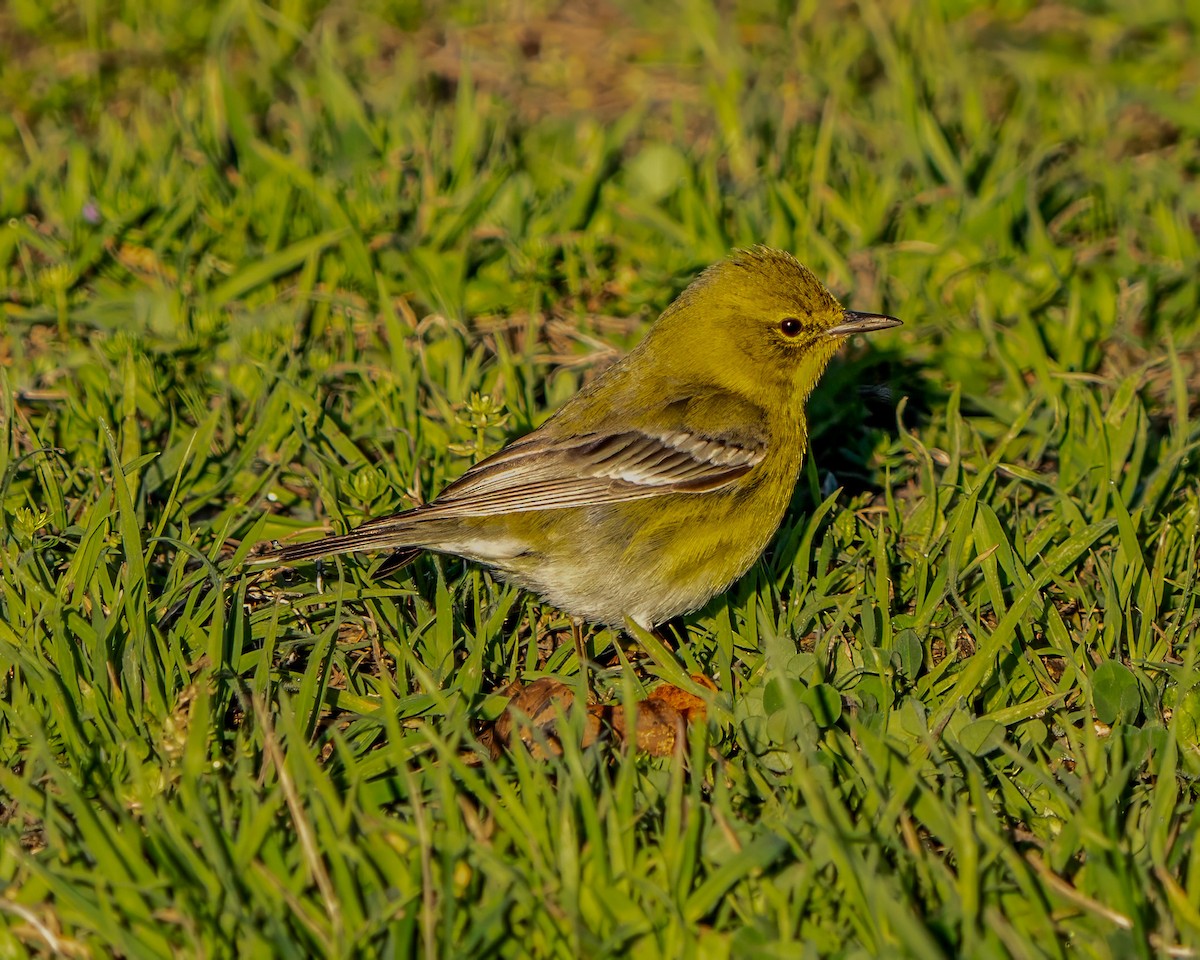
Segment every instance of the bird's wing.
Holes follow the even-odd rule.
[[[417,510],[428,517],[475,516],[576,507],[643,499],[671,493],[700,493],[720,488],[740,478],[763,460],[768,446],[761,419],[740,419],[735,428],[689,427],[686,416],[661,418],[669,425],[659,429],[642,428],[563,435],[543,429],[513,443],[478,464],[449,486],[433,501]],[[686,410],[686,403],[675,402],[675,409]]]
[[[722,488],[748,473],[767,456],[766,415],[755,404],[712,391],[663,401],[652,411],[640,411],[642,422],[652,421],[654,426],[578,432],[572,424],[553,421],[474,466],[429,503],[406,512],[370,519],[347,534],[278,549],[258,560],[288,562],[357,550],[404,547],[421,544],[418,527],[441,518],[480,517],[630,501],[677,493],[698,494]]]
[[[444,491],[429,507],[444,515],[474,516],[584,506],[646,498],[669,493],[710,491],[740,478],[763,459],[766,449],[735,446],[680,431],[654,435],[635,430],[620,433],[583,435],[568,442],[540,438],[504,451],[468,472]]]

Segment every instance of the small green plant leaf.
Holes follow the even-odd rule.
[[[829,684],[819,683],[808,688],[803,694],[801,700],[812,712],[818,724],[822,727],[829,727],[835,724],[841,716],[842,710],[842,699],[836,688]]]
[[[1097,667],[1093,675],[1093,700],[1097,718],[1108,725],[1118,722],[1128,722],[1136,719],[1141,710],[1141,697],[1136,678],[1130,670],[1118,661],[1109,660]]]

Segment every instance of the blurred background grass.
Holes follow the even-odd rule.
[[[601,956],[1190,956],[1200,947],[1200,853],[1194,843],[1200,727],[1196,663],[1200,333],[1200,10],[1184,3],[740,3],[201,3],[9,0],[0,10],[0,678],[0,953],[84,956],[534,955]],[[841,357],[812,401],[812,456],[777,544],[739,586],[683,625],[682,663],[717,680],[717,701],[680,756],[653,760],[608,743],[535,760],[520,750],[493,761],[474,741],[510,680],[577,670],[558,615],[454,562],[421,561],[401,578],[376,581],[361,560],[260,583],[225,580],[254,543],[407,506],[544,417],[638,335],[699,268],[756,241],[792,250],[852,306],[902,315],[907,326]],[[594,638],[604,691],[628,699],[672,665],[635,644],[622,667],[606,633]]]

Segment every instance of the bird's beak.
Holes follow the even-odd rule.
[[[828,336],[846,336],[856,333],[865,333],[889,328],[903,323],[899,319],[886,315],[859,312],[846,310],[843,317],[843,322],[825,331]]]

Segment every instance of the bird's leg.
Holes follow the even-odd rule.
[[[523,675],[524,668],[528,667],[531,661],[536,665],[540,652],[540,641],[539,630],[542,610],[540,604],[536,601],[531,604],[530,624],[531,630],[523,665],[519,664]]]
[[[583,631],[582,622],[577,618],[572,617],[572,634],[583,687],[584,701],[585,705],[595,699],[594,692],[592,685],[588,659],[586,655],[586,646]]]

